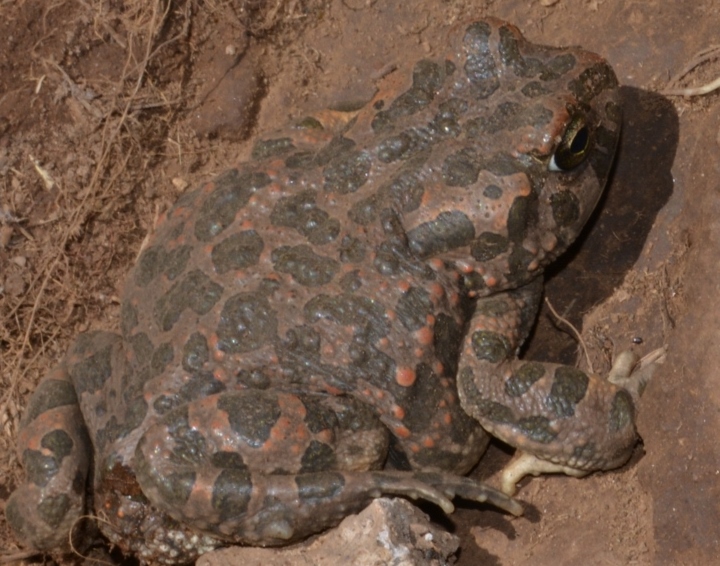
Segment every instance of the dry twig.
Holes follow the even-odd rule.
[[[560,315],[555,309],[547,297],[545,297],[545,302],[553,315],[561,323],[567,326],[574,335],[583,350],[590,373],[594,373],[592,362],[589,355],[587,347],[579,331],[565,318]]]
[[[669,81],[669,85],[677,85],[680,81],[683,78],[693,70],[701,65],[713,60],[720,58],[720,46],[711,46],[697,53],[690,62],[676,75]],[[697,96],[707,94],[715,90],[720,89],[720,76],[713,81],[697,87],[674,87],[663,90],[660,94],[671,96]]]

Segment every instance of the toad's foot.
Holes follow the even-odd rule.
[[[620,353],[616,358],[608,375],[608,381],[617,385],[628,391],[633,397],[634,402],[637,403],[647,384],[660,364],[664,363],[666,358],[667,348],[664,346],[647,354],[641,359],[632,351],[628,350]]]
[[[665,362],[666,348],[662,347],[651,352],[641,359],[632,351],[625,351],[617,356],[608,375],[608,381],[622,387],[630,393],[636,403],[658,366]],[[579,478],[586,476],[591,470],[579,469],[567,464],[554,462],[540,458],[532,454],[518,450],[517,454],[503,470],[501,474],[501,490],[511,497],[517,492],[517,485],[521,479],[528,475],[538,476],[542,474],[560,473]]]
[[[413,477],[441,492],[449,499],[459,498],[482,503],[488,503],[513,515],[520,517],[523,513],[523,508],[518,502],[511,498],[511,494],[506,495],[487,485],[474,481],[469,478],[442,473],[424,472],[414,472]]]
[[[526,476],[531,475],[536,477],[542,474],[563,473],[570,476],[580,478],[589,474],[591,472],[584,470],[580,470],[567,465],[559,464],[548,461],[528,453],[519,450],[501,473],[501,490],[509,496],[513,496],[517,491],[517,485],[521,479]]]

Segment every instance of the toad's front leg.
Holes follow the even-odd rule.
[[[516,352],[533,320],[542,289],[539,281],[521,289],[478,300],[461,355],[458,377],[458,389],[463,408],[494,436],[519,449],[519,454],[503,472],[502,485],[506,493],[513,494],[517,483],[524,475],[559,472],[578,477],[595,470],[606,470],[621,466],[628,460],[636,441],[633,395],[627,389],[600,377],[569,366],[517,360]]]

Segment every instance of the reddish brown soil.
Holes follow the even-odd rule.
[[[456,0],[285,0],[196,3],[151,1],[29,0],[0,3],[0,449],[0,498],[6,498],[20,477],[14,452],[19,416],[38,379],[62,354],[72,336],[89,328],[117,328],[118,298],[124,276],[155,219],[187,185],[196,185],[241,157],[254,131],[274,128],[306,110],[367,99],[384,73],[441,49],[445,25],[467,17],[493,15],[513,21],[533,41],[555,45],[580,44],[609,58],[624,86],[626,126],[616,171],[606,199],[581,243],[551,279],[547,294],[557,309],[583,329],[597,371],[606,371],[612,354],[633,346],[641,354],[666,344],[669,356],[643,396],[637,426],[644,442],[624,469],[579,480],[551,476],[524,482],[519,497],[529,505],[527,516],[516,520],[467,505],[443,523],[463,537],[458,564],[539,565],[711,564],[720,557],[720,377],[718,265],[720,254],[720,119],[718,92],[686,100],[655,95],[702,50],[717,42],[720,8],[715,0],[684,2],[613,0]],[[576,345],[543,314],[526,356],[573,362]],[[686,84],[705,84],[720,75],[720,60],[712,59],[688,73]],[[494,446],[475,473],[488,478],[509,458],[505,450]],[[0,545],[6,560],[19,550],[0,517]]]

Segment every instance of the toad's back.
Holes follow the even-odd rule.
[[[364,319],[391,332],[394,325],[387,319],[393,312],[402,318],[408,309],[415,311],[420,305],[405,306],[409,288],[427,288],[436,308],[444,301],[458,302],[458,295],[484,296],[519,287],[538,277],[543,267],[573,240],[600,196],[613,156],[620,116],[615,103],[616,77],[599,57],[579,51],[532,46],[511,27],[479,22],[451,35],[453,44],[444,57],[417,62],[411,78],[394,76],[371,103],[354,113],[327,112],[300,120],[282,133],[263,138],[253,146],[252,159],[197,191],[182,196],[143,253],[125,291],[123,335],[139,343],[152,342],[152,352],[163,344],[173,345],[173,358],[181,345],[208,343],[210,370],[261,367],[267,378],[278,385],[288,378],[266,363],[289,332],[318,324],[326,318],[346,317],[346,324]],[[351,343],[326,328],[320,343],[325,361],[345,366],[353,357],[347,351]],[[425,320],[404,321],[401,333]],[[556,171],[549,164],[561,144]],[[147,358],[150,344],[142,344],[139,358]],[[167,347],[158,355],[166,360],[172,359]],[[398,335],[389,349],[407,341]],[[580,137],[592,134],[592,144]]]

